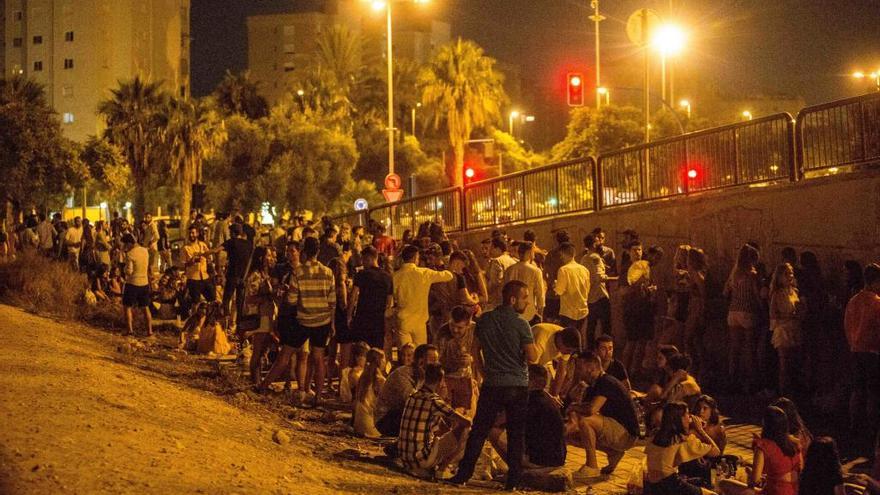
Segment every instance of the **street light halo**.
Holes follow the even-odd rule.
[[[683,100],[680,100],[679,105],[682,107],[686,107],[690,105],[690,104],[689,100],[685,99],[681,99]]]
[[[520,112],[516,110],[514,110],[510,112],[510,117],[512,118],[516,118],[520,116]]]
[[[598,87],[597,90],[598,94],[603,95],[607,94],[608,92],[608,88],[604,87]]]
[[[656,28],[652,37],[652,44],[660,51],[666,55],[675,55],[684,50],[687,38],[687,34],[679,25],[671,24],[664,24]]]
[[[855,71],[852,75],[854,78],[861,79],[865,77],[865,76],[864,72],[860,71]]]
[[[386,1],[384,0],[370,0],[371,2],[371,8],[376,11],[380,11],[385,9],[386,7]]]

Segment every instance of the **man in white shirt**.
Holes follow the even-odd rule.
[[[63,242],[68,258],[68,260],[76,271],[79,271],[79,257],[82,243],[83,231],[81,217],[75,217],[73,223],[65,232]]]
[[[511,266],[504,271],[503,284],[513,280],[522,281],[528,287],[531,297],[522,317],[534,325],[540,322],[543,314],[545,299],[545,284],[542,270],[534,264],[534,246],[532,242],[525,241],[518,245],[518,252],[520,261]]]
[[[568,362],[571,355],[581,350],[581,335],[575,328],[564,328],[558,325],[550,323],[539,323],[531,328],[539,358],[536,364],[546,367],[552,379],[548,390],[552,396],[558,396],[568,373]]]
[[[611,306],[606,284],[607,280],[616,280],[616,277],[608,277],[607,272],[607,266],[600,251],[602,247],[596,235],[590,234],[584,237],[584,243],[587,253],[582,257],[581,262],[590,272],[590,287],[588,301],[587,342],[588,348],[592,349],[596,338],[601,335],[611,333]],[[596,333],[596,327],[601,321],[601,329],[598,336]]]
[[[502,289],[504,285],[504,271],[516,263],[516,259],[509,255],[506,241],[501,236],[492,238],[489,252],[490,258],[486,270],[487,288],[489,301],[487,307],[483,311],[488,311],[502,304]]]
[[[401,268],[393,274],[393,289],[394,299],[397,310],[397,327],[396,343],[398,348],[410,342],[415,346],[427,343],[427,323],[429,319],[429,312],[428,301],[431,284],[451,281],[455,276],[448,270],[438,271],[418,266],[419,260],[419,251],[418,247],[410,245],[403,249],[400,256],[403,262]]]
[[[132,234],[128,233],[123,235],[122,240],[125,253],[125,282],[122,299],[128,330],[127,335],[133,335],[133,308],[142,308],[146,320],[147,336],[152,335],[152,321],[149,309],[150,301],[150,285],[149,254],[146,248],[137,244]]]
[[[562,264],[558,271],[556,279],[555,293],[560,296],[560,305],[559,320],[561,325],[575,328],[582,334],[582,341],[586,341],[585,337],[588,308],[587,302],[590,288],[590,274],[586,267],[574,261],[575,249],[571,243],[564,243],[559,247]]]
[[[158,273],[158,244],[159,236],[157,224],[152,221],[152,215],[149,213],[145,213],[142,225],[142,233],[141,244],[148,250],[149,260],[149,267],[150,273]]]
[[[53,250],[54,240],[57,233],[51,221],[47,218],[45,214],[39,214],[40,223],[36,226],[36,231],[38,238],[38,247],[40,252],[45,255],[51,255]]]

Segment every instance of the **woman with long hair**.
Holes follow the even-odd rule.
[[[259,317],[259,326],[254,330],[246,332],[245,336],[251,337],[252,343],[252,351],[249,365],[251,380],[255,387],[259,386],[261,379],[261,373],[262,361],[268,352],[272,341],[273,320],[275,315],[274,292],[272,286],[270,274],[270,267],[271,257],[269,253],[269,249],[263,246],[258,246],[254,249],[251,263],[250,272],[247,276],[245,288],[245,301],[243,315],[247,317]]]
[[[715,461],[723,455],[727,440],[726,431],[721,419],[717,403],[713,397],[704,394],[698,398],[691,408],[691,414],[702,420],[706,434],[714,441],[719,450],[719,456],[713,457],[708,456],[681,464],[678,471],[689,478],[698,478],[703,480],[705,486],[711,483],[711,469]]]
[[[798,495],[846,495],[841,463],[836,443],[832,438],[823,436],[815,439],[807,450],[803,470],[801,474]]]
[[[465,249],[460,251],[467,256],[468,262],[464,272],[467,288],[469,292],[478,296],[480,305],[485,307],[488,301],[488,294],[485,276],[474,252],[469,249]]]
[[[702,420],[690,414],[687,405],[682,402],[669,402],[664,406],[660,428],[645,447],[647,466],[645,492],[654,495],[700,495],[714,493],[708,490],[689,483],[679,475],[678,468],[680,464],[706,456],[715,457],[720,456],[720,451],[712,438],[705,432]]]
[[[780,408],[785,412],[789,425],[789,434],[797,438],[802,452],[806,452],[813,440],[813,436],[800,415],[796,405],[793,401],[786,397],[780,397],[770,405]]]
[[[157,249],[159,254],[159,258],[162,264],[161,270],[165,270],[172,265],[172,255],[167,226],[165,220],[158,220],[158,238]]]
[[[724,293],[729,299],[727,322],[729,333],[728,366],[728,384],[742,383],[746,392],[753,386],[757,342],[756,331],[761,310],[760,283],[757,268],[760,253],[753,247],[745,243],[740,249],[736,263],[725,285]]]
[[[803,460],[797,439],[789,434],[789,426],[787,417],[784,411],[778,407],[768,405],[764,414],[761,436],[755,439],[753,445],[753,468],[747,484],[731,479],[722,480],[719,487],[724,495],[736,495],[758,493],[765,495],[797,495],[799,475],[803,465]]]
[[[380,438],[381,434],[375,427],[374,409],[376,400],[385,382],[384,370],[385,366],[385,353],[379,349],[372,348],[367,352],[366,365],[358,382],[353,409],[353,426],[356,434],[370,438]]]
[[[771,342],[778,355],[778,389],[780,394],[785,395],[792,392],[792,385],[793,371],[796,367],[796,363],[801,353],[802,331],[801,326],[804,310],[798,292],[794,269],[789,263],[782,263],[775,268],[771,281],[769,296],[770,300],[769,311],[770,316]]]

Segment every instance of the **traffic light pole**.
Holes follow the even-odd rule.
[[[387,72],[388,94],[388,159],[389,175],[394,174],[394,134],[393,89],[393,65],[392,52],[393,48],[392,43],[392,1],[386,2],[387,28]]]
[[[595,62],[596,84],[596,109],[600,108],[601,104],[601,96],[598,91],[601,86],[602,88],[600,74],[600,27],[599,23],[606,18],[600,15],[599,10],[599,0],[591,0],[591,6],[594,10],[594,14],[588,18],[595,22]]]

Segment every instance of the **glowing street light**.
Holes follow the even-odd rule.
[[[857,71],[852,74],[852,77],[859,80],[869,78],[867,79],[872,79],[876,87],[877,91],[880,91],[880,69],[867,74],[862,71]]]
[[[678,55],[684,50],[687,38],[687,34],[679,25],[669,23],[659,26],[654,32],[652,38],[652,45],[661,53],[662,100],[667,101],[667,79],[666,72],[667,58]],[[669,92],[669,99],[672,99],[672,82],[670,77]]]
[[[610,91],[608,88],[604,87],[598,87],[596,91],[600,98],[604,98],[605,106],[608,106],[610,103]]]
[[[514,110],[510,112],[509,117],[509,134],[514,137],[514,120],[520,117],[520,112],[516,110]]]
[[[691,104],[688,99],[682,99],[679,103],[679,107],[686,109],[686,111],[688,119],[692,118],[691,117],[691,113],[692,109]]]
[[[749,111],[747,110],[742,112],[742,117],[750,121],[753,119],[753,114]]]

